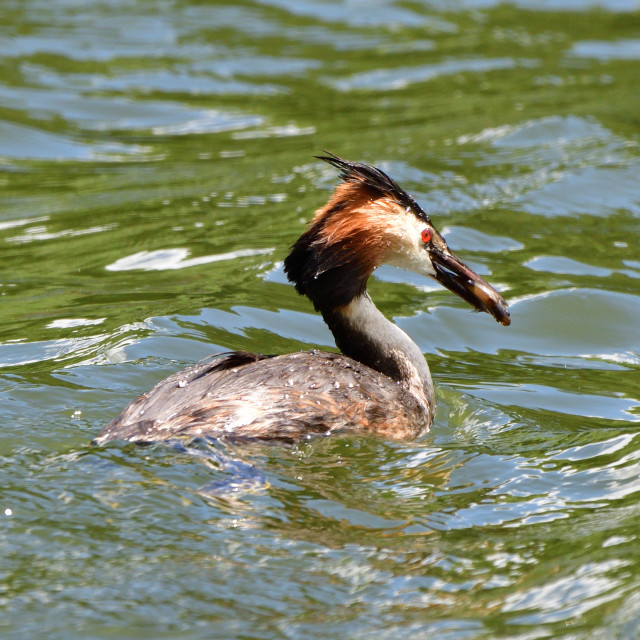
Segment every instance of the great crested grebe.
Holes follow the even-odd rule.
[[[327,203],[319,210],[284,262],[285,272],[299,293],[307,296],[328,325],[342,354],[310,350],[273,357],[241,351],[220,354],[167,378],[128,405],[96,438],[97,445],[116,438],[141,443],[184,437],[197,437],[296,441],[307,436],[340,432],[367,433],[398,440],[412,439],[427,432],[435,412],[434,392],[429,368],[419,347],[377,309],[366,291],[367,279],[383,262],[431,276],[479,310],[488,312],[503,325],[511,324],[507,304],[497,291],[457,259],[416,201],[379,168],[329,155],[317,157],[339,169],[342,180]]]

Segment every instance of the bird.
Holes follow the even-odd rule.
[[[413,340],[377,308],[367,292],[367,281],[376,268],[385,263],[430,276],[470,304],[475,310],[487,312],[503,325],[510,325],[509,307],[499,292],[468,267],[453,253],[429,216],[412,197],[381,169],[365,163],[348,161],[329,152],[316,157],[338,169],[341,180],[324,206],[320,207],[284,261],[284,272],[299,294],[307,296],[332,333],[340,353],[313,349],[280,355],[266,355],[241,351],[220,353],[170,376],[130,403],[93,441],[99,445],[115,439],[143,444],[176,439],[224,439],[238,442],[257,441],[299,442],[308,438],[338,434],[366,435],[404,442],[424,436],[434,419],[436,405],[432,378],[425,356]]]

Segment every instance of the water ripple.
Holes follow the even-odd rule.
[[[469,72],[478,73],[513,68],[520,64],[532,65],[533,61],[516,60],[509,58],[478,58],[476,59],[450,60],[438,63],[417,66],[388,69],[380,69],[355,74],[346,78],[327,80],[330,85],[341,91],[366,90],[386,91],[403,89],[414,83],[425,82],[441,76]]]

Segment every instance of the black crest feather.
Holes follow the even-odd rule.
[[[330,164],[340,170],[340,178],[346,182],[359,183],[364,184],[381,195],[390,197],[403,206],[409,208],[413,213],[426,222],[430,222],[429,216],[425,213],[412,196],[405,191],[391,178],[385,172],[374,166],[345,160],[336,155],[325,150],[325,155],[314,157]]]

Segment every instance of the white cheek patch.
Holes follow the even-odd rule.
[[[419,221],[413,214],[407,214],[402,218],[402,223],[394,231],[398,241],[394,243],[396,249],[388,255],[385,261],[388,264],[410,270],[420,274],[432,276],[436,273],[427,249],[421,239],[421,234],[425,226],[424,222]]]

